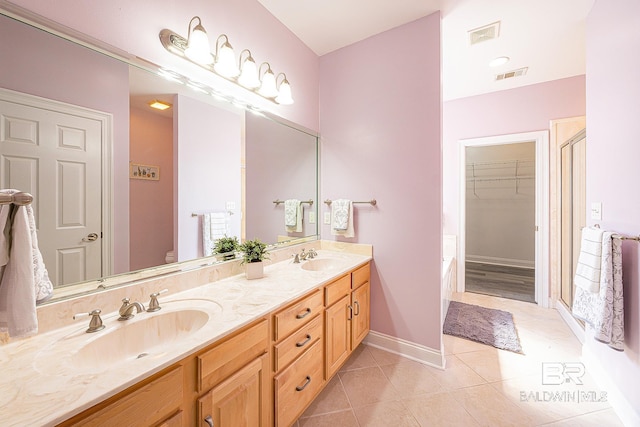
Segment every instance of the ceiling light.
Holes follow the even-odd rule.
[[[189,23],[189,31],[187,39],[168,29],[163,29],[159,35],[161,43],[166,50],[179,57],[189,60],[205,69],[222,77],[273,102],[285,105],[292,104],[291,87],[284,73],[277,74],[284,77],[277,85],[275,74],[268,63],[264,61],[260,67],[256,69],[256,62],[248,49],[241,50],[239,62],[236,62],[234,51],[226,34],[221,34],[216,40],[216,47],[215,56],[211,53],[208,38],[199,17],[195,16]],[[164,75],[168,79],[184,82],[170,75]],[[263,73],[263,67],[266,63],[266,68]]]
[[[214,61],[210,51],[211,50],[206,31],[202,25],[199,17],[195,16],[189,23],[189,30],[186,49],[184,50],[184,54],[193,61],[202,64],[210,64]],[[192,25],[196,19],[199,23],[191,30],[191,25]]]
[[[164,110],[168,109],[172,107],[172,104],[168,103],[158,100],[154,100],[148,103],[148,105],[152,108],[159,110]]]
[[[502,56],[496,58],[491,61],[490,60],[489,66],[492,67],[496,67],[501,66],[509,62],[510,60],[510,58],[506,56]]]
[[[284,73],[280,73],[276,79],[276,84],[279,77],[283,75],[283,79],[280,83],[278,90],[278,94],[275,100],[280,104],[285,105],[289,105],[294,103],[292,96],[291,89],[290,85]]]

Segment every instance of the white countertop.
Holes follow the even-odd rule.
[[[55,425],[81,412],[212,343],[341,275],[372,260],[370,256],[323,250],[318,250],[318,258],[333,258],[335,262],[332,269],[323,271],[308,271],[301,268],[304,263],[295,264],[290,260],[266,266],[263,279],[247,280],[242,274],[178,293],[160,295],[159,300],[163,309],[155,313],[144,312],[125,322],[117,322],[117,307],[103,310],[104,330],[90,334],[85,333],[89,319],[30,338],[0,346],[0,422],[2,426]],[[101,335],[146,317],[164,314],[184,308],[198,309],[210,313],[209,321],[201,328],[171,345],[150,351],[148,356],[115,364],[105,358],[104,365],[97,368],[79,365],[73,357],[88,341],[99,339]]]

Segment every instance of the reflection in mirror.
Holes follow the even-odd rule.
[[[244,239],[258,238],[269,244],[317,235],[317,135],[286,121],[252,113],[215,99],[205,88],[172,82],[153,73],[19,22],[0,14],[0,36],[5,42],[0,47],[0,105],[10,136],[1,140],[0,188],[16,188],[33,194],[40,248],[56,288],[53,300],[96,289],[99,284],[107,286],[182,268],[216,261],[216,257],[203,258],[203,215],[209,214],[219,223],[216,232]],[[273,204],[274,199],[313,200],[305,206],[302,232],[288,232],[284,223],[284,204]],[[150,109],[148,103],[153,100],[161,100],[172,106],[162,112]],[[69,242],[56,243],[61,231],[70,233]],[[47,131],[52,146],[41,152]],[[87,241],[86,236],[94,232],[102,236],[95,241]]]

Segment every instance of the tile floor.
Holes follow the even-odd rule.
[[[329,426],[334,427],[483,426],[623,426],[606,401],[594,402],[584,401],[584,395],[600,398],[601,392],[587,373],[583,378],[585,384],[542,385],[542,362],[580,362],[581,345],[560,317],[556,310],[539,308],[535,304],[469,293],[453,296],[459,301],[512,312],[525,355],[516,354],[444,334],[444,346],[447,363],[446,370],[439,370],[373,347],[361,345],[293,427]],[[580,402],[559,401],[577,395]]]

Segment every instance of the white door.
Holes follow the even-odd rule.
[[[12,96],[10,101],[0,93],[0,188],[13,188],[30,193],[34,196],[33,206],[38,232],[39,246],[54,287],[102,277],[102,253],[101,236],[102,232],[101,179],[102,125],[100,121],[74,114],[72,106],[64,106],[65,112],[30,105],[29,97],[17,102]]]

